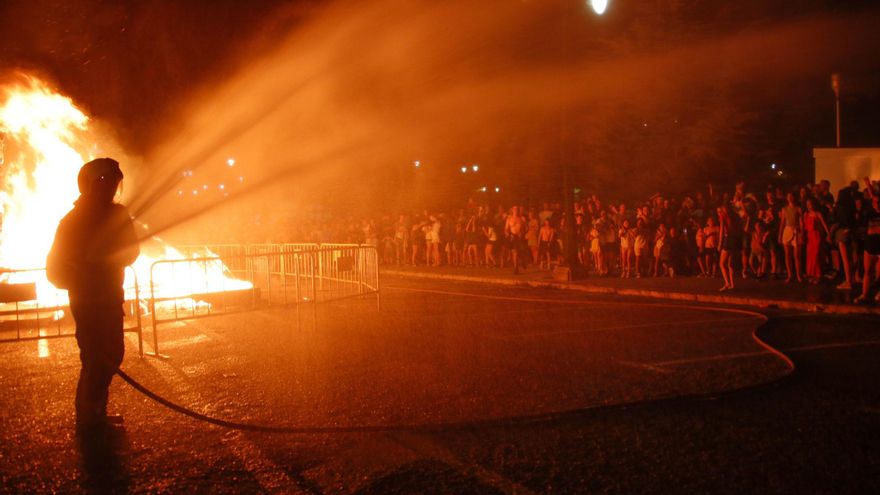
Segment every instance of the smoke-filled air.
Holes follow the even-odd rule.
[[[736,173],[737,145],[743,145],[743,128],[755,117],[752,107],[738,104],[744,90],[752,99],[797,94],[796,80],[827,77],[824,69],[844,50],[851,55],[871,48],[858,42],[872,27],[872,18],[808,19],[787,24],[763,26],[733,33],[708,33],[683,23],[681,36],[655,43],[649,31],[618,39],[605,38],[605,31],[584,5],[561,2],[487,1],[411,2],[382,1],[343,3],[320,9],[262,56],[235,61],[222,85],[204,88],[180,114],[180,120],[161,125],[169,139],[146,157],[146,181],[139,183],[132,207],[135,214],[154,217],[156,228],[172,225],[236,196],[254,202],[253,210],[297,209],[316,202],[330,202],[344,210],[411,205],[416,192],[422,205],[443,197],[467,197],[481,184],[455,182],[438,173],[426,179],[413,176],[413,163],[418,160],[426,177],[431,167],[453,169],[456,163],[479,163],[492,180],[535,200],[557,194],[561,162],[570,162],[577,186],[635,194],[691,180],[716,179],[722,165]],[[182,209],[178,197],[196,194],[205,198]]]

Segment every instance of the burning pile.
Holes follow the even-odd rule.
[[[76,177],[81,165],[103,153],[89,127],[89,118],[66,97],[55,92],[44,83],[33,77],[21,76],[14,82],[0,87],[0,270],[0,282],[36,284],[37,298],[42,306],[66,305],[66,292],[57,290],[46,280],[44,272],[38,269],[43,267],[59,221],[70,209],[78,196]],[[251,288],[251,283],[230,278],[225,266],[218,260],[200,263],[182,263],[180,269],[192,271],[167,280],[152,279],[157,298],[183,298],[195,293]],[[180,252],[158,239],[152,238],[133,267],[140,285],[140,298],[147,298],[151,267],[157,260],[185,258]],[[127,270],[126,288],[128,299],[134,299],[132,270]]]

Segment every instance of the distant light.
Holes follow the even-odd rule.
[[[783,175],[783,171],[781,170],[780,169],[777,173],[778,176],[782,176]]]
[[[191,170],[186,170],[183,172],[183,176],[185,177],[189,177],[193,176],[193,171]]]
[[[501,190],[501,188],[496,186],[494,190],[495,190],[496,193],[499,193]]]
[[[219,187],[220,190],[224,190],[225,189],[225,185],[224,184],[220,184]]]
[[[229,167],[233,167],[234,166],[236,162],[234,158],[228,158],[226,162]]]
[[[416,160],[418,161],[414,161],[414,164],[413,162],[415,168],[419,168],[421,164],[420,161]]]
[[[648,123],[646,122],[644,122],[643,125],[643,127],[648,127]]]
[[[608,4],[608,0],[590,0],[591,5],[593,9],[596,14],[601,15],[606,11]]]
[[[207,190],[208,189],[208,185],[206,184],[204,185],[203,186],[203,190]]]
[[[487,192],[487,188],[486,186],[482,186],[480,189],[481,192]]]
[[[194,195],[198,195],[198,190],[193,190],[192,193]]]
[[[479,166],[475,164],[470,167],[473,169],[471,170],[475,172],[479,171]]]
[[[771,165],[771,169],[775,170],[777,166],[775,163],[772,163]]]
[[[240,181],[238,182],[242,182],[244,181],[244,177],[243,176],[239,176],[238,180]]]
[[[465,166],[461,167],[461,169],[460,169],[462,173],[466,173],[467,171],[467,167],[463,167]]]
[[[179,190],[178,193],[179,196],[182,196],[184,194],[183,190]]]

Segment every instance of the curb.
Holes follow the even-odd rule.
[[[781,309],[840,315],[866,314],[871,315],[880,315],[880,308],[838,304],[821,304],[778,299],[763,299],[725,295],[714,295],[635,289],[620,289],[562,282],[520,280],[497,277],[487,277],[387,270],[381,270],[381,274],[402,277],[480,283],[498,285],[561,289],[593,294],[616,295],[680,301],[744,306],[762,309]]]

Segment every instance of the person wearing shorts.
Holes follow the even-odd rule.
[[[801,263],[799,253],[800,244],[799,240],[802,220],[802,212],[796,201],[794,193],[788,193],[786,197],[788,205],[782,209],[778,239],[783,248],[785,253],[785,259],[787,274],[786,283],[791,282],[794,275],[798,282],[802,282],[801,271]]]

